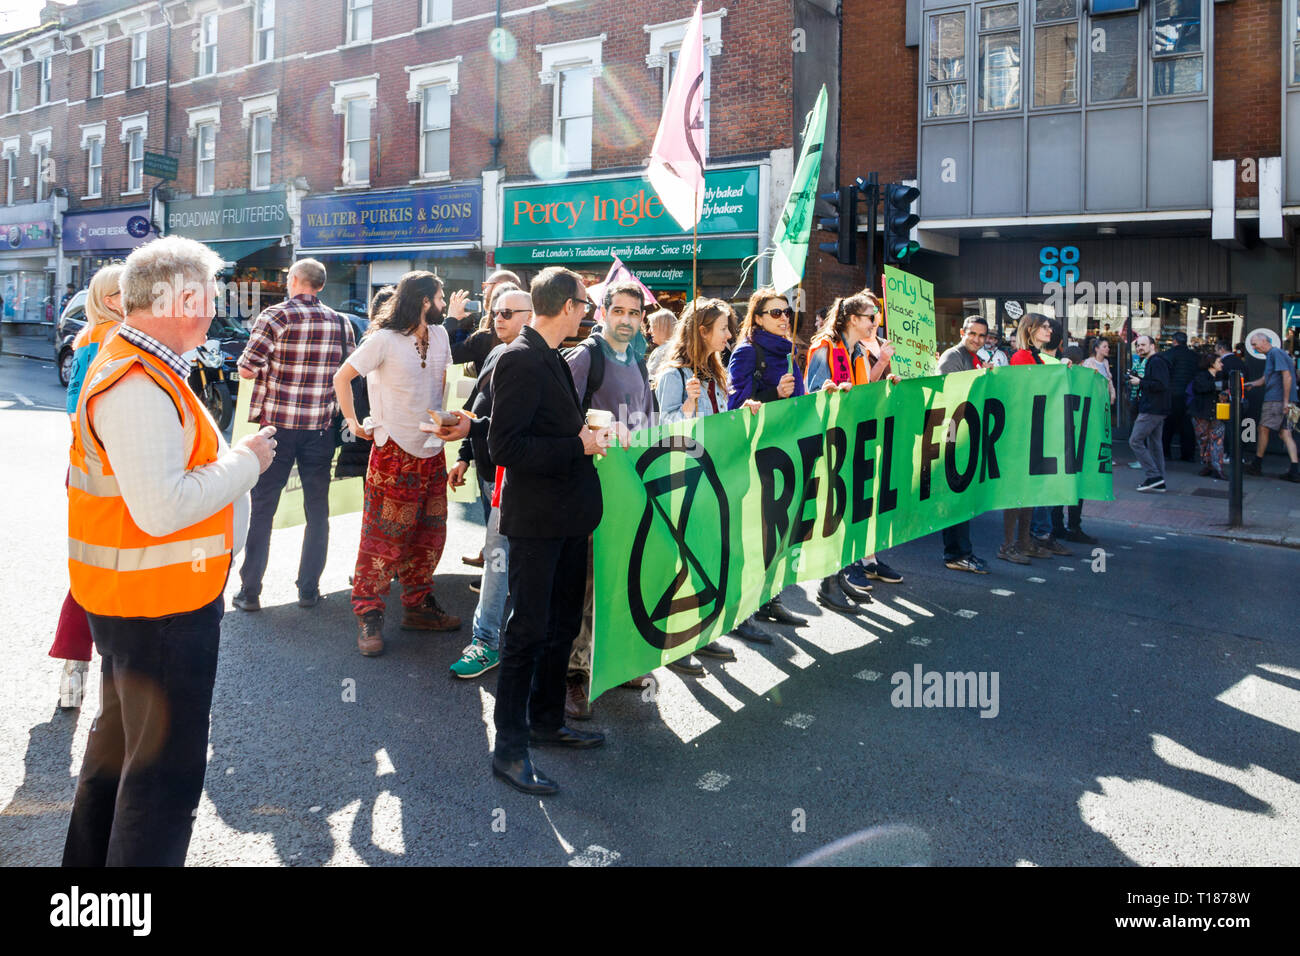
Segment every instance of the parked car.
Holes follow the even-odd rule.
[[[61,383],[65,388],[69,383],[72,366],[72,344],[77,334],[85,324],[85,305],[87,298],[87,290],[82,290],[77,292],[64,309],[59,318],[54,337],[54,352],[55,366]]]

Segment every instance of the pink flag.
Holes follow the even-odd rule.
[[[657,301],[653,294],[639,279],[635,274],[630,271],[618,256],[614,256],[614,261],[604,280],[587,288],[590,300],[597,304],[595,319],[597,323],[603,322],[603,301],[605,289],[612,283],[625,281],[634,283],[641,289],[648,313],[650,305],[657,305]]]
[[[668,211],[684,230],[692,230],[700,220],[704,199],[704,167],[705,159],[703,105],[704,59],[701,1],[697,6],[684,38],[664,110],[651,153],[647,176]]]

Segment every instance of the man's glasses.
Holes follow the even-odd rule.
[[[759,314],[764,314],[773,319],[778,319],[783,316],[788,319],[793,319],[794,315],[794,310],[788,307],[784,309],[778,309],[776,308],[764,310]]]
[[[581,299],[574,297],[570,297],[567,301],[581,302],[584,306],[585,312],[585,316],[589,317],[594,314],[596,307],[595,303],[588,299]]]
[[[493,317],[499,317],[505,321],[510,321],[514,315],[519,314],[527,315],[532,313],[531,309],[500,309],[492,310],[489,314]]]

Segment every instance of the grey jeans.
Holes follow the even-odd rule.
[[[1130,434],[1129,445],[1143,469],[1146,478],[1164,480],[1165,476],[1165,464],[1162,443],[1162,434],[1166,416],[1141,412],[1137,417]]]

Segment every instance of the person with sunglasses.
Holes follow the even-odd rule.
[[[491,507],[496,471],[487,447],[488,418],[492,405],[492,371],[506,347],[520,335],[525,324],[533,315],[531,297],[512,284],[504,283],[497,287],[489,309],[494,331],[501,343],[486,356],[466,406],[473,416],[466,439],[461,442],[457,463],[448,475],[448,484],[453,490],[464,484],[466,471],[471,461],[475,463],[482,500],[488,508],[483,552],[485,560],[478,601],[473,618],[471,643],[464,648],[461,657],[449,667],[452,675],[464,679],[475,678],[498,666],[500,659],[500,637],[507,606],[509,541],[499,530],[499,508]]]
[[[741,408],[750,398],[763,403],[805,395],[803,376],[795,374],[791,333],[794,314],[786,297],[772,287],[764,287],[755,291],[749,300],[746,314],[739,331],[740,342],[731,355],[728,370],[729,386],[727,410]],[[763,620],[795,626],[807,625],[808,621],[785,608],[778,594],[760,608],[755,616]],[[770,639],[757,638],[738,630],[740,636],[763,643],[770,643]]]

